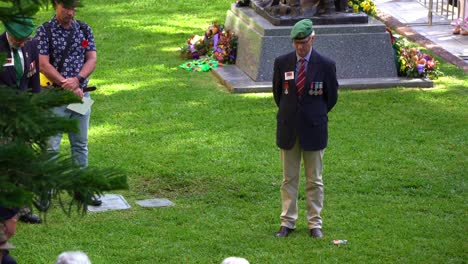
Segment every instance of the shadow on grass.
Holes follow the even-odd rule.
[[[91,159],[102,164],[118,164],[141,178],[132,180],[137,188],[154,192],[161,190],[196,193],[213,180],[230,182],[228,177],[238,177],[241,181],[253,174],[266,178],[281,174],[275,143],[275,117],[276,109],[271,96],[242,96],[225,93],[211,74],[186,72],[176,67],[183,62],[178,56],[178,48],[192,34],[201,34],[213,17],[221,17],[224,21],[225,12],[206,6],[187,7],[182,0],[177,7],[164,5],[152,6],[145,3],[113,1],[96,1],[91,9],[78,13],[78,19],[89,21],[95,32],[98,49],[98,67],[91,78],[100,88],[93,96],[96,101],[92,118],[91,139]],[[452,146],[458,142],[457,131],[467,114],[457,103],[463,101],[458,97],[465,94],[461,75],[457,71],[455,88],[439,91],[423,91],[412,89],[365,91],[343,91],[336,109],[330,115],[330,146],[327,154],[333,162],[328,170],[337,174],[367,175],[371,180],[362,188],[363,192],[384,190],[419,189],[418,185],[405,182],[407,175],[423,172],[428,160],[437,165],[445,162],[435,150],[442,147],[445,155],[453,155]],[[369,188],[383,175],[395,180],[376,188]],[[392,176],[388,165],[400,167],[402,175]],[[459,170],[450,168],[458,174]]]

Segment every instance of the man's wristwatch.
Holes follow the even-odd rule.
[[[85,80],[85,78],[80,75],[77,75],[76,77],[78,80],[80,84],[84,82]]]

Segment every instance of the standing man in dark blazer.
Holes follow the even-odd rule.
[[[277,118],[277,145],[281,150],[281,156],[283,167],[283,179],[281,188],[282,208],[280,229],[274,236],[281,237],[287,237],[295,228],[298,215],[298,190],[301,159],[303,159],[306,181],[306,198],[308,227],[310,231],[310,236],[317,238],[323,237],[321,211],[323,207],[323,193],[322,168],[324,151],[327,145],[328,133],[328,118],[327,113],[336,105],[338,94],[338,84],[336,74],[335,62],[321,55],[312,48],[315,37],[312,21],[308,19],[303,19],[295,24],[290,34],[295,51],[276,58],[274,63],[273,94],[278,109]]]
[[[15,16],[3,22],[6,31],[0,37],[0,53],[6,56],[6,60],[2,64],[2,68],[0,71],[0,86],[13,88],[22,91],[40,92],[39,69],[39,53],[37,47],[36,41],[29,38],[34,29],[33,21],[29,18],[20,16]],[[21,221],[34,224],[43,222],[40,217],[31,213],[29,209],[23,207],[24,213],[20,218]]]

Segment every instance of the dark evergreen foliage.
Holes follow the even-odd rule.
[[[114,189],[127,188],[126,179],[119,170],[91,168],[82,169],[72,161],[70,157],[47,152],[46,142],[49,137],[58,133],[76,131],[77,125],[74,121],[54,116],[51,111],[52,107],[80,101],[73,93],[59,89],[47,90],[37,94],[25,93],[19,93],[16,89],[8,87],[0,87],[0,205],[20,207],[33,204],[39,205],[49,203],[53,200],[58,200],[68,212],[71,205],[64,206],[63,194],[73,195],[76,191],[82,194],[79,201],[75,201],[78,209],[86,209],[85,202],[90,200],[93,195],[99,195],[104,191]],[[48,209],[39,207],[42,211]]]
[[[35,206],[42,211],[46,211],[49,207],[45,205],[57,200],[67,214],[75,204],[78,210],[86,211],[86,205],[94,195],[101,195],[103,191],[128,188],[126,177],[119,170],[112,168],[95,168],[91,167],[83,169],[73,162],[70,157],[48,152],[46,143],[48,138],[59,133],[77,131],[78,127],[74,121],[54,116],[50,108],[71,103],[81,102],[82,101],[71,92],[59,89],[52,89],[36,94],[18,92],[14,87],[4,87],[0,88],[0,205],[12,207]],[[49,6],[51,0],[0,0],[0,20],[5,21],[16,15],[33,16],[41,6]],[[76,192],[82,194],[72,199],[66,199],[73,196]],[[0,60],[4,62],[6,54],[0,54]],[[74,0],[63,0],[64,5]],[[70,201],[65,205],[64,200]]]

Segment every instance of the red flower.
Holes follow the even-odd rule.
[[[389,33],[391,42],[393,44],[395,40],[395,38],[392,33],[390,29],[388,28],[386,28],[386,31]]]
[[[81,45],[83,48],[87,48],[89,43],[88,42],[86,39],[83,39],[82,43],[81,41]]]

